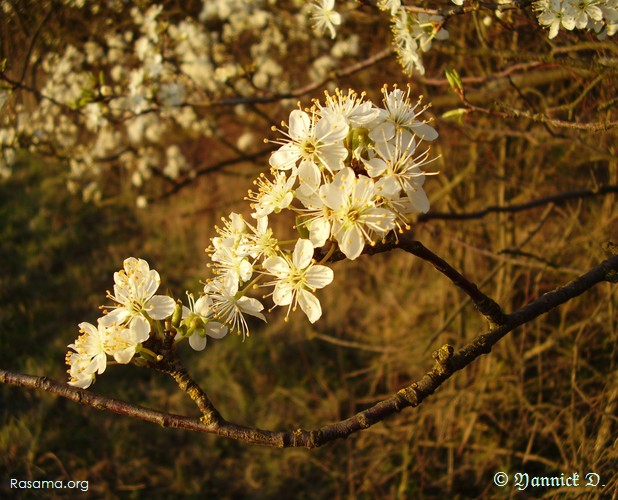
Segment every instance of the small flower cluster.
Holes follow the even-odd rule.
[[[534,3],[534,7],[537,12],[539,25],[549,28],[549,39],[556,37],[561,27],[567,30],[582,29],[593,31],[601,38],[614,35],[618,29],[618,0],[539,0]]]
[[[333,95],[326,94],[325,105],[316,102],[310,110],[294,110],[290,115],[284,139],[273,141],[281,146],[270,158],[272,180],[263,178],[258,181],[258,193],[249,193],[255,218],[288,208],[296,213],[299,231],[307,236],[315,248],[323,247],[327,240],[336,241],[346,257],[352,260],[358,257],[366,243],[373,244],[395,228],[400,230],[406,226],[409,214],[428,211],[429,203],[422,187],[426,176],[420,168],[428,162],[428,149],[417,155],[417,148],[422,141],[433,141],[438,133],[418,116],[424,109],[418,110],[419,102],[412,104],[409,99],[410,88],[407,93],[396,87],[390,92],[385,86],[382,90],[384,107],[378,107],[351,90],[346,94],[338,91]],[[292,204],[295,198],[300,204]]]
[[[406,74],[424,74],[425,70],[421,54],[431,49],[433,40],[443,41],[449,38],[449,34],[443,27],[446,20],[442,15],[414,11],[401,4],[401,0],[379,0],[376,7],[390,14],[393,36],[393,45],[397,53],[399,62]],[[540,25],[549,29],[549,39],[554,38],[561,27],[567,30],[584,29],[594,32],[599,39],[613,36],[618,30],[618,0],[536,0],[533,4]],[[499,0],[495,15],[501,19],[504,12],[502,8],[513,4],[508,0]],[[451,0],[456,6],[462,6],[465,0]],[[331,32],[334,36],[334,27]]]
[[[318,0],[309,6],[312,14],[311,17],[315,28],[318,32],[323,33],[328,32],[333,40],[336,36],[336,26],[341,25],[341,15],[335,10],[335,0]]]
[[[285,131],[275,128],[285,136],[273,142],[280,146],[270,157],[270,176],[262,175],[256,180],[257,192],[248,192],[253,211],[251,221],[235,213],[224,219],[208,250],[214,276],[206,282],[202,294],[197,300],[189,293],[189,307],[181,306],[170,297],[155,294],[160,284],[160,277],[144,260],[132,258],[125,259],[124,269],[114,274],[114,293],[107,296],[116,303],[95,325],[80,323],[81,335],[71,347],[67,360],[72,385],[87,388],[106,367],[108,355],[120,363],[129,363],[136,353],[153,360],[154,354],[141,345],[153,335],[164,334],[159,321],[170,318],[176,342],[186,338],[193,349],[204,350],[207,337],[221,339],[231,330],[249,336],[248,315],[266,321],[263,304],[246,293],[257,287],[269,287],[273,290],[262,298],[272,297],[274,306],[287,306],[286,320],[299,306],[312,324],[322,316],[322,309],[315,292],[333,282],[334,273],[325,263],[337,248],[351,261],[359,257],[367,243],[373,245],[393,230],[401,232],[409,227],[409,215],[429,210],[429,202],[423,188],[426,173],[420,168],[429,162],[429,148],[417,153],[418,145],[437,138],[437,132],[418,116],[425,110],[409,100],[410,90],[383,87],[383,107],[378,107],[352,90],[326,95],[324,105],[316,100],[310,109],[292,111]],[[300,237],[287,241],[276,239],[269,224],[269,216],[289,210],[296,216],[296,229]],[[329,244],[322,262],[314,261],[315,250]]]
[[[412,13],[399,6],[392,15],[393,44],[397,52],[399,61],[404,71],[410,75],[415,71],[421,74],[425,73],[422,57],[422,53],[427,51],[431,48],[433,40],[445,40],[449,38],[449,32],[442,28],[445,18],[437,14],[417,13]]]
[[[68,346],[75,351],[67,354],[66,361],[69,366],[70,384],[82,388],[87,388],[94,380],[96,375],[105,372],[108,355],[113,357],[118,363],[124,364],[129,363],[142,344],[150,336],[152,320],[160,320],[168,317],[174,312],[175,302],[171,297],[155,294],[161,282],[158,272],[150,269],[146,261],[132,257],[125,259],[123,269],[114,274],[114,294],[108,293],[108,297],[117,304],[110,307],[111,312],[99,318],[97,326],[84,322],[79,324],[81,334],[74,343]]]

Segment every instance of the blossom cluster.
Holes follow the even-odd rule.
[[[614,35],[618,29],[618,0],[537,0],[534,5],[540,25],[549,28],[549,39],[556,37],[561,27],[567,30],[584,29],[595,32],[601,38]]]
[[[401,0],[379,0],[377,6],[382,10],[390,13],[393,36],[393,44],[398,56],[399,61],[404,71],[409,74],[418,73],[423,75],[425,71],[421,55],[431,48],[433,40],[443,41],[449,38],[449,33],[443,28],[446,18],[438,14],[413,11],[402,5]],[[549,39],[556,37],[561,27],[567,30],[579,29],[594,32],[600,39],[613,36],[618,29],[618,0],[537,0],[533,3],[538,22],[542,27],[549,28]],[[509,0],[500,0],[494,14],[499,18],[503,17],[503,9],[510,5],[517,6]],[[464,4],[464,0],[451,0],[460,7]],[[491,17],[485,17],[486,22],[491,22]]]
[[[85,388],[91,385],[96,375],[105,372],[108,355],[113,357],[117,363],[127,364],[141,348],[141,344],[149,338],[153,321],[167,318],[174,312],[175,302],[171,297],[155,294],[160,284],[160,277],[157,271],[150,269],[146,261],[131,257],[125,259],[123,269],[114,274],[114,294],[108,293],[108,297],[116,303],[109,312],[98,319],[97,326],[84,322],[79,324],[81,334],[74,343],[68,346],[74,350],[67,354],[66,360],[69,367],[70,383],[78,387]]]
[[[286,318],[300,307],[312,324],[323,315],[316,291],[329,285],[334,279],[333,270],[325,264],[337,248],[350,260],[358,259],[366,244],[374,245],[392,231],[401,232],[408,228],[411,215],[429,210],[429,201],[423,189],[426,174],[421,168],[429,162],[430,149],[423,144],[438,137],[437,131],[421,119],[420,101],[410,102],[410,88],[404,91],[396,87],[390,90],[385,85],[381,107],[353,91],[326,93],[324,103],[315,100],[310,109],[295,109],[290,113],[288,123],[274,129],[284,136],[272,142],[280,146],[270,156],[270,174],[260,176],[256,181],[257,191],[248,192],[252,210],[250,219],[234,212],[224,219],[208,250],[213,276],[207,280],[199,299],[188,293],[189,307],[167,296],[155,295],[160,283],[159,275],[145,261],[131,257],[125,260],[123,269],[114,275],[114,292],[107,295],[114,302],[96,324],[80,323],[81,334],[67,355],[71,384],[86,388],[106,369],[107,355],[119,363],[128,363],[137,354],[153,360],[155,355],[142,345],[153,335],[164,335],[160,320],[169,320],[165,330],[172,328],[176,342],[186,339],[194,350],[204,350],[207,337],[221,339],[231,330],[249,336],[248,315],[265,321],[263,302],[247,294],[254,289],[270,289],[261,299],[270,298],[275,306],[287,307]],[[295,215],[297,237],[285,240],[276,237],[268,220],[283,210]],[[313,258],[318,248],[324,248],[325,256],[320,263]]]
[[[216,140],[222,128],[220,121],[238,120],[237,137],[225,137],[236,156],[253,147],[258,118],[242,102],[258,95],[289,93],[294,86],[306,83],[282,77],[292,47],[303,46],[302,54],[294,57],[308,69],[307,74],[312,79],[322,79],[339,63],[359,53],[359,35],[351,33],[326,46],[322,37],[313,35],[313,25],[319,26],[322,13],[335,23],[337,17],[326,9],[316,13],[304,2],[292,1],[286,9],[274,10],[271,0],[206,0],[178,8],[175,2],[159,3],[107,0],[99,2],[65,2],[55,17],[80,20],[72,24],[87,26],[83,38],[62,32],[62,25],[43,22],[29,61],[6,59],[6,68],[0,68],[15,84],[0,82],[0,172],[0,178],[10,176],[18,150],[27,150],[67,164],[67,187],[87,200],[98,200],[105,195],[106,187],[115,184],[117,172],[130,182],[140,206],[150,197],[149,183],[155,178],[164,178],[168,184],[193,177],[201,159],[194,142]],[[13,32],[19,40],[19,7],[12,2],[0,0],[8,35]],[[212,102],[234,101],[225,120],[217,113],[208,112]],[[19,82],[21,69],[36,67],[36,75]],[[174,145],[163,139],[174,137]]]

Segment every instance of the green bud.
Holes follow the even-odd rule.
[[[452,91],[462,98],[464,98],[465,93],[462,81],[460,76],[456,69],[450,68],[445,71],[445,74]]]
[[[180,324],[182,317],[182,303],[178,300],[175,307],[173,314],[172,313],[171,323],[173,327],[178,328]]]
[[[456,108],[458,109],[451,110],[446,112],[441,115],[441,118],[446,119],[455,119],[461,124],[463,120],[462,121],[463,117],[467,112],[468,111],[464,108]]]
[[[351,128],[348,134],[347,140],[351,150],[355,151],[360,148],[364,152],[372,142],[369,138],[369,129],[358,127],[360,128]]]

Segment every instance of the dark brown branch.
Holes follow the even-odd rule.
[[[28,67],[29,67],[30,61],[34,47],[38,39],[42,29],[47,22],[50,18],[55,9],[54,9],[53,5],[47,13],[37,28],[30,42],[26,55],[24,59],[24,66],[23,66],[19,81],[21,83],[24,81]]]
[[[51,97],[44,94],[39,90],[24,84],[20,81],[16,81],[10,78],[4,73],[0,73],[0,80],[3,80],[9,84],[14,89],[21,89],[31,93],[39,100],[47,100],[59,107],[65,110],[70,114],[83,114],[77,109],[75,109]]]
[[[480,291],[477,286],[466,278],[441,258],[429,250],[420,242],[404,236],[401,240],[399,246],[401,249],[431,263],[434,267],[448,278],[458,287],[464,291],[471,299],[480,313],[484,315],[489,322],[490,330],[505,324],[506,317],[499,305],[492,299]]]
[[[345,420],[324,426],[316,430],[270,431],[233,424],[222,419],[218,423],[215,419],[208,424],[199,419],[166,413],[126,403],[53,381],[45,377],[37,377],[0,370],[0,382],[11,385],[26,387],[58,395],[87,406],[129,416],[168,427],[204,432],[236,439],[244,442],[279,447],[317,447],[339,438],[344,438],[368,427],[409,406],[416,406],[433,393],[455,372],[464,368],[483,354],[489,353],[494,345],[509,332],[587,291],[598,283],[605,281],[618,282],[618,256],[613,256],[566,285],[546,294],[515,312],[506,316],[504,324],[479,336],[455,353],[451,346],[444,346],[434,353],[435,363],[433,368],[419,380],[400,390],[393,396]],[[179,378],[183,384],[184,375]]]
[[[202,422],[208,426],[220,424],[223,419],[206,394],[202,389],[192,378],[176,357],[169,362],[164,361],[153,365],[156,369],[165,373],[172,377],[176,382],[181,390],[190,396],[202,414]]]
[[[381,243],[371,246],[367,245],[362,254],[372,255],[389,251],[398,248],[403,250],[431,263],[434,267],[465,292],[471,299],[478,311],[485,316],[489,322],[491,330],[505,322],[505,317],[499,305],[492,299],[481,292],[475,284],[471,282],[441,258],[429,250],[421,243],[413,239],[413,233],[406,233],[398,236],[391,232]],[[314,258],[318,261],[322,261],[328,252],[328,248],[315,249]],[[336,262],[346,258],[338,249],[329,259],[329,262]]]
[[[606,185],[596,189],[586,190],[578,190],[560,193],[523,203],[503,206],[495,205],[489,206],[482,210],[473,212],[455,213],[430,212],[419,216],[416,222],[425,222],[431,220],[461,220],[480,219],[491,213],[514,213],[546,205],[551,203],[560,204],[569,200],[586,198],[613,193],[618,193],[618,185]]]

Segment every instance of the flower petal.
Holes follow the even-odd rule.
[[[355,225],[339,232],[336,237],[341,250],[349,260],[354,260],[361,254],[364,247],[364,238],[360,229]]]
[[[310,240],[304,239],[297,240],[293,254],[292,261],[295,267],[299,269],[304,269],[310,264],[313,257],[314,248]]]
[[[279,306],[288,305],[291,303],[294,295],[293,289],[288,282],[278,281],[273,292],[273,300],[275,304]]]
[[[197,351],[202,351],[205,347],[207,343],[207,340],[205,336],[201,336],[199,333],[195,332],[189,338],[189,343],[192,348]]]
[[[220,323],[215,321],[210,321],[206,326],[206,334],[211,337],[215,339],[220,339],[226,336],[228,332],[228,327]]]
[[[162,295],[154,295],[145,305],[145,309],[151,318],[157,320],[162,320],[170,316],[174,312],[175,306],[175,301],[171,297]]]
[[[326,266],[319,265],[315,265],[308,269],[305,276],[306,278],[306,282],[309,287],[320,289],[328,285],[333,281],[334,275],[333,270]]]
[[[298,301],[302,310],[306,314],[308,318],[311,323],[315,323],[322,315],[322,311],[320,303],[318,299],[311,293],[305,290],[299,290],[299,294]]]

